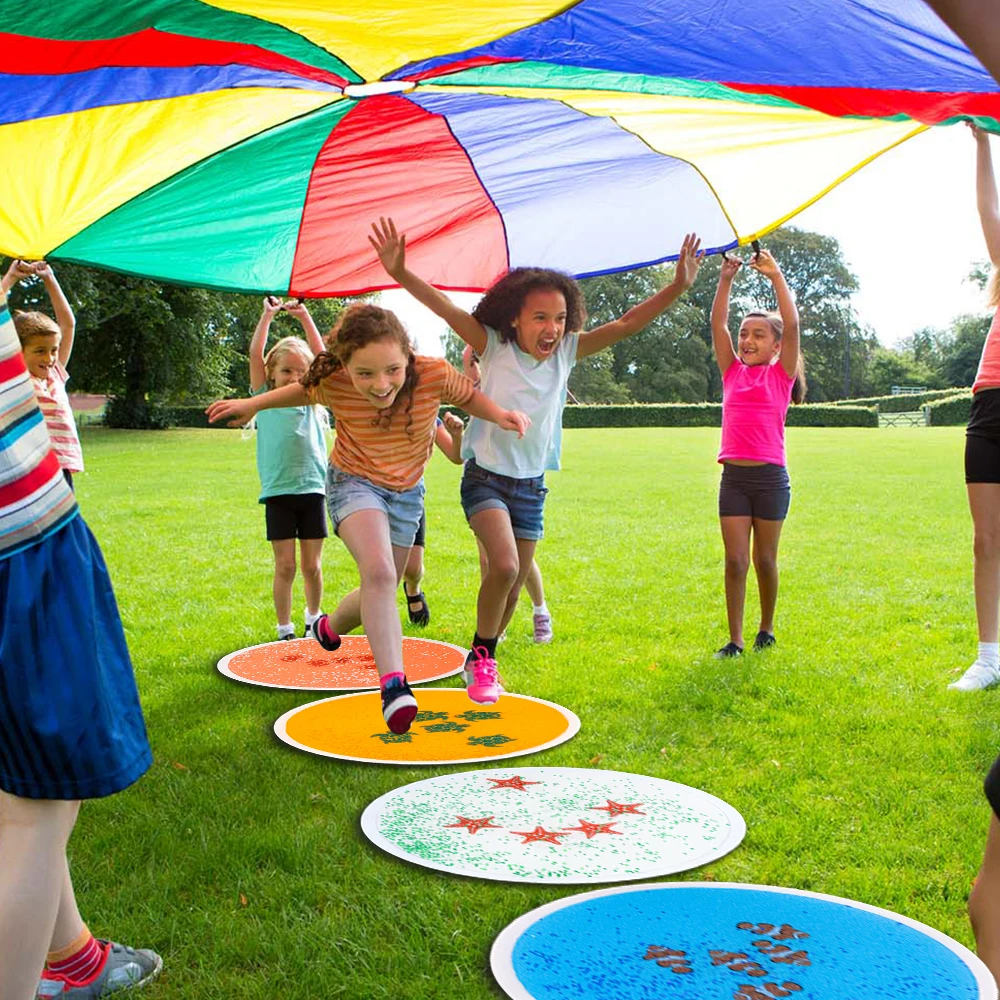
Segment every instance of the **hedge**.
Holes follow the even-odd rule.
[[[906,412],[920,410],[924,405],[937,400],[969,392],[968,388],[954,387],[948,389],[932,390],[921,393],[892,395],[832,401],[829,405],[838,406],[876,406],[881,413]]]
[[[961,395],[929,403],[923,408],[930,426],[965,425],[969,420],[972,397],[971,390],[964,390]]]

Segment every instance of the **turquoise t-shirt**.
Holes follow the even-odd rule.
[[[502,342],[496,330],[486,326],[487,345],[481,356],[481,391],[501,408],[525,412],[532,424],[522,439],[490,422],[472,417],[463,438],[461,457],[475,459],[479,466],[495,473],[515,478],[533,478],[560,467],[562,413],[565,406],[568,378],[576,361],[579,333],[565,334],[552,357],[539,361],[512,342]]]
[[[256,457],[261,486],[260,502],[271,496],[318,493],[324,495],[327,463],[323,416],[318,405],[260,410],[256,416]],[[251,394],[256,395],[270,390],[265,386]]]

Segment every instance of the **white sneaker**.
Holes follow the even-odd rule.
[[[1000,667],[989,665],[977,659],[965,672],[960,679],[948,685],[949,689],[961,691],[970,691],[983,690],[991,687],[1000,682]]]

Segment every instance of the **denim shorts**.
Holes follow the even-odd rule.
[[[404,491],[396,491],[374,483],[364,478],[344,472],[331,464],[327,471],[326,494],[327,507],[335,532],[339,533],[339,526],[348,516],[358,511],[372,509],[381,511],[388,517],[391,545],[402,548],[411,548],[423,513],[425,488],[422,479],[414,486]]]
[[[544,485],[544,475],[537,477],[518,479],[491,472],[477,465],[473,458],[466,463],[461,483],[461,498],[463,509],[467,518],[485,509],[499,509],[508,511],[515,539],[538,541],[543,537],[543,510],[545,498],[548,491]]]
[[[786,518],[790,504],[790,483],[786,467],[773,464],[766,464],[758,466],[739,466],[724,462],[719,492],[719,517],[744,516],[767,520],[781,521]]]

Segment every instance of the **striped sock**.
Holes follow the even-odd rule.
[[[91,933],[85,925],[79,936],[69,945],[62,949],[49,953],[46,962],[46,973],[83,985],[87,984],[97,977],[104,965],[108,951]]]

